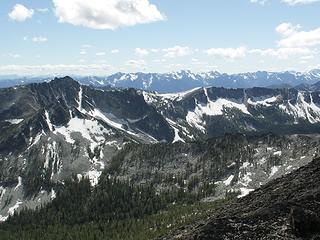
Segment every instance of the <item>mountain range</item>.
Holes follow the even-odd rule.
[[[168,73],[145,73],[141,72],[137,73],[116,73],[109,76],[73,76],[79,83],[86,85],[91,85],[97,87],[102,87],[109,86],[119,88],[134,88],[149,91],[155,91],[161,93],[172,93],[186,91],[198,87],[207,87],[242,88],[262,87],[277,88],[288,88],[297,86],[310,89],[320,88],[312,85],[320,81],[320,69],[314,69],[304,73],[291,71],[279,72],[273,72],[261,71],[248,73],[232,74],[220,73],[216,71],[198,73],[194,73],[190,71],[184,70]],[[48,81],[54,77],[50,76],[18,77],[18,76],[10,75],[0,77],[0,88],[11,87],[17,85],[43,82]]]
[[[0,178],[0,219],[5,220],[11,214],[24,207],[34,208],[55,198],[56,191],[63,182],[73,176],[89,178],[92,185],[96,186],[102,173],[121,179],[130,179],[135,185],[153,181],[157,190],[175,188],[182,189],[191,184],[190,191],[197,192],[210,188],[206,183],[216,187],[214,192],[206,194],[206,199],[217,199],[225,196],[227,192],[235,192],[243,196],[274,178],[290,172],[310,162],[319,152],[319,139],[316,134],[320,132],[320,92],[300,90],[294,88],[286,89],[256,88],[242,89],[229,89],[220,87],[198,88],[174,94],[163,94],[140,90],[81,85],[70,77],[64,77],[45,82],[0,89]]]

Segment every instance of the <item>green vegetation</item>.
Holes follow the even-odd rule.
[[[204,203],[199,201],[204,195],[191,192],[192,188],[181,189],[169,191],[157,192],[151,183],[137,186],[129,182],[116,180],[104,175],[100,180],[98,185],[92,188],[88,179],[83,179],[79,181],[75,178],[65,182],[64,187],[58,190],[56,199],[49,204],[35,210],[24,210],[8,219],[4,224],[0,225],[0,239],[22,239],[26,240],[43,239],[83,239],[152,239],[167,234],[171,230],[196,221],[207,218],[212,212],[216,206],[222,205],[224,201],[209,203]]]
[[[178,228],[207,218],[212,214],[216,207],[223,205],[226,201],[218,201],[211,203],[202,203],[200,202],[192,204],[171,204],[167,209],[151,215],[147,215],[139,219],[131,218],[117,221],[107,222],[95,222],[83,224],[69,225],[56,224],[47,226],[15,228],[14,230],[0,230],[0,239],[13,240],[19,239],[28,240],[37,240],[48,239],[63,240],[67,239],[88,240],[94,239],[95,240],[105,239],[120,240],[147,240],[156,238],[167,234],[171,231]]]

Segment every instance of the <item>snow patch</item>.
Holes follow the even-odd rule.
[[[277,151],[272,154],[275,156],[281,156],[282,155],[282,151]]]
[[[241,194],[237,197],[240,198],[241,198],[247,195],[251,192],[255,190],[254,189],[244,188],[240,188]]]
[[[18,183],[14,189],[15,192],[19,187],[23,186],[22,185],[22,179],[19,175],[18,179]]]
[[[8,211],[9,215],[12,215],[10,216],[14,215],[15,212],[20,206],[23,202],[19,200],[17,200],[16,204],[12,207],[10,207]]]
[[[5,188],[1,186],[0,189],[0,203],[1,201],[4,196],[6,192],[6,188]]]
[[[242,167],[241,165],[240,169],[244,169],[248,168],[251,164],[248,162],[243,162]]]
[[[225,181],[222,182],[227,186],[229,186],[231,183],[234,177],[234,175],[230,175]]]
[[[56,128],[55,133],[59,133],[63,135],[65,137],[66,141],[72,144],[76,141],[74,141],[71,136],[71,133],[75,132],[79,132],[82,136],[91,142],[95,144],[97,142],[103,142],[105,138],[103,134],[112,134],[112,131],[104,128],[100,123],[96,120],[81,119],[76,117],[71,119],[68,124],[67,127],[64,127]],[[94,138],[95,140],[92,139]]]
[[[252,100],[249,98],[248,100],[248,104],[256,106],[258,105],[262,105],[268,107],[272,106],[272,104],[276,102],[278,99],[278,97],[276,96],[274,96],[260,101],[256,101]]]
[[[277,166],[273,166],[271,169],[271,174],[270,172],[269,178],[270,178],[278,172],[279,168]]]
[[[56,193],[53,188],[52,190],[51,188],[51,198],[50,196],[51,200],[54,200],[56,197]]]
[[[180,101],[187,95],[196,91],[200,89],[202,87],[198,87],[187,91],[176,93],[163,94],[159,94],[159,96],[165,99],[171,100],[174,101]]]
[[[4,216],[0,215],[0,222],[5,222],[8,218],[8,216]]]
[[[82,111],[82,105],[83,93],[83,89],[81,85],[80,86],[80,87],[78,95],[78,102],[77,100],[78,105],[78,109],[81,113]]]
[[[9,119],[4,121],[14,125],[20,124],[24,119]]]
[[[100,171],[94,170],[90,170],[92,171],[89,171],[86,175],[89,179],[92,186],[94,186],[98,184],[99,178],[100,177],[102,172]]]
[[[186,142],[180,137],[179,133],[179,129],[174,126],[179,125],[170,119],[166,118],[167,121],[173,129],[175,133],[175,137],[174,138],[173,143],[181,141],[182,142]]]
[[[53,131],[53,126],[50,120],[49,114],[47,110],[45,110],[45,119],[47,123],[47,125],[50,131]]]
[[[207,93],[207,89],[203,89],[207,97],[207,103],[206,105],[199,103],[197,99],[195,99],[195,109],[192,111],[188,111],[188,113],[186,117],[186,119],[189,124],[189,125],[197,127],[199,129],[204,132],[205,128],[203,126],[204,123],[203,118],[204,115],[209,116],[220,116],[224,114],[224,110],[227,109],[236,109],[244,113],[244,114],[251,115],[247,108],[245,104],[241,103],[237,103],[237,102],[226,99],[220,98],[214,101],[210,100]]]
[[[241,185],[242,183],[242,185],[247,187],[248,186],[250,182],[252,182],[251,176],[252,174],[253,173],[249,172],[247,173],[241,178],[240,183]]]

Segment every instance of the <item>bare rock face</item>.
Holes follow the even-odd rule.
[[[309,237],[313,234],[319,232],[320,232],[320,219],[316,213],[312,211],[306,210],[305,210],[301,207],[293,207],[290,212],[289,217],[290,225],[294,234],[299,237]]]
[[[244,239],[319,239],[320,233],[320,223],[319,219],[320,209],[320,158],[314,160],[309,164],[292,173],[277,179],[264,186],[241,199],[235,201],[220,209],[208,220],[196,225],[185,227],[186,231],[180,230],[173,233],[168,237],[162,239],[199,239],[203,240]]]

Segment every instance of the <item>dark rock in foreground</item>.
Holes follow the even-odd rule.
[[[320,239],[320,159],[315,159],[309,164],[290,174],[275,180],[255,191],[243,198],[235,201],[231,203],[219,210],[208,220],[195,226],[189,226],[174,233],[168,237],[162,239],[212,239],[216,240],[225,239]]]

